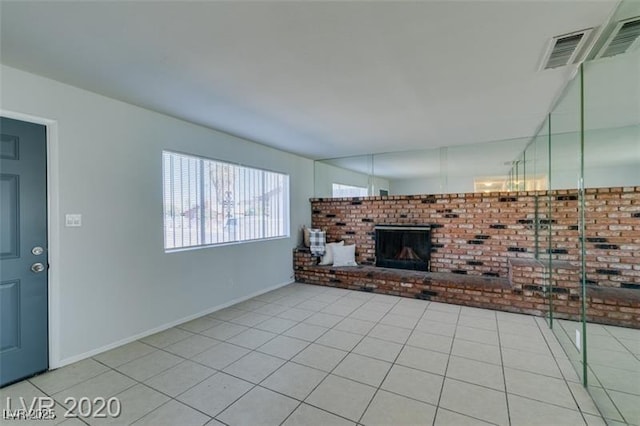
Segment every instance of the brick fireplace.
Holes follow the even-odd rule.
[[[558,313],[567,318],[578,318],[580,313],[579,286],[581,278],[580,271],[579,204],[577,192],[572,190],[554,190],[550,195],[544,192],[450,194],[327,199],[312,199],[312,227],[326,230],[328,242],[344,240],[346,244],[356,244],[356,259],[361,266],[359,270],[316,266],[303,250],[296,252],[294,264],[296,279],[305,282],[366,290],[490,308],[540,314],[545,311],[548,297],[552,297]],[[588,286],[588,316],[592,321],[640,328],[640,187],[587,189],[585,196],[586,216],[586,279]],[[412,226],[416,224],[430,224],[430,272],[383,272],[389,269],[376,266],[377,226],[401,225]],[[549,295],[542,278],[551,272],[554,293]],[[554,271],[547,270],[549,256],[554,262]]]

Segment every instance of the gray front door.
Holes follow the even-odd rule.
[[[0,387],[48,369],[48,292],[47,271],[48,267],[47,238],[46,146],[46,128],[41,125],[0,117]]]

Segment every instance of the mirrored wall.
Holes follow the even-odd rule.
[[[545,232],[541,230],[541,245],[548,247],[540,259],[546,266],[545,272],[548,296],[549,323],[576,375],[575,379],[587,388],[607,424],[636,424],[640,418],[640,332],[635,308],[640,300],[640,223],[636,220],[640,214],[640,202],[636,199],[640,183],[640,50],[637,41],[627,52],[608,57],[599,57],[597,46],[569,84],[537,134],[516,159],[509,173],[510,186],[520,190],[543,187],[537,186],[543,176],[546,181],[546,188],[565,191],[547,192],[546,201],[550,225]],[[576,290],[572,295],[556,294],[559,271],[565,268],[577,271]],[[622,2],[609,27],[630,18],[640,16],[640,3]],[[625,307],[622,312],[610,317],[596,317],[588,307],[594,301]],[[564,311],[554,305],[554,300],[570,296],[574,312]],[[577,212],[578,223],[567,223],[563,212]],[[608,325],[612,318],[626,321],[630,327]],[[567,320],[568,316],[577,313],[581,321]]]
[[[583,321],[571,321],[551,306],[552,328],[581,382],[586,386],[608,424],[622,423],[636,424],[640,416],[640,332],[631,307],[640,300],[640,285],[637,278],[640,273],[640,224],[638,220],[640,205],[633,193],[640,184],[640,50],[636,49],[623,54],[586,61],[548,118],[548,128],[534,140],[548,139],[550,152],[549,171],[549,185],[551,189],[574,188],[578,199],[571,203],[557,198],[549,201],[578,210],[580,220],[576,235],[562,231],[562,206],[556,205],[554,221],[556,230],[552,231],[549,247],[556,247],[568,239],[576,239],[575,251],[567,254],[572,267],[580,268],[579,296],[575,301]],[[584,302],[595,300],[628,307],[620,316],[628,316],[631,328],[606,325],[607,318],[594,318]],[[562,262],[561,256],[551,255],[550,266]],[[534,148],[529,144],[525,153]]]
[[[433,194],[508,191],[517,189],[509,179],[509,174],[515,159],[524,149],[531,138],[523,138],[459,146],[452,146],[425,150],[396,152],[321,160],[315,162],[315,196],[321,198],[325,197]]]
[[[548,303],[548,323],[560,344],[567,364],[572,365],[575,375],[562,371],[562,376],[578,386],[586,386],[608,424],[639,424],[640,414],[640,333],[637,307],[640,302],[640,204],[637,195],[640,182],[640,42],[626,52],[608,57],[598,57],[597,53],[603,42],[597,41],[589,57],[580,67],[533,138],[516,139],[417,151],[388,153],[317,161],[315,165],[315,197],[326,197],[433,194],[509,191],[539,191],[536,200],[540,220],[536,220],[536,257],[545,267],[544,289]],[[625,1],[621,3],[604,34],[622,20],[640,16],[640,2]],[[596,318],[586,307],[595,300],[621,307],[615,322],[605,317]],[[568,299],[570,307],[565,311],[553,304],[560,298]],[[569,275],[574,277],[569,284],[571,291],[566,291],[567,283],[558,284]],[[626,323],[628,327],[607,325],[607,322]]]

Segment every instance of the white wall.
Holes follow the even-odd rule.
[[[314,166],[315,170],[315,197],[332,197],[332,187],[333,183],[369,188],[370,182],[370,175],[354,171],[317,161]],[[375,177],[373,179],[375,195],[379,195],[379,189],[389,190],[389,181],[383,178]]]
[[[292,248],[297,244],[300,225],[310,220],[309,197],[313,196],[313,161],[299,157],[8,67],[2,66],[0,106],[4,112],[22,113],[52,120],[57,123],[57,142],[52,147],[50,159],[51,206],[52,263],[50,272],[52,279],[52,366],[56,367],[90,355],[105,348],[264,289],[292,281]],[[290,174],[291,198],[291,238],[164,254],[163,233],[161,154],[163,148],[236,162]],[[83,225],[79,228],[63,228],[64,213],[82,213]]]

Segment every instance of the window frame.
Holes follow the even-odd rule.
[[[289,173],[257,167],[237,162],[208,157],[201,155],[168,149],[163,149],[161,153],[162,171],[162,181],[163,249],[165,253],[170,253],[201,249],[276,240],[291,238],[291,177]],[[282,176],[285,180],[282,192],[283,199],[280,201],[284,204],[281,216],[283,231],[283,235],[245,239],[241,239],[219,242],[211,242],[171,247],[167,247],[167,219],[168,215],[165,190],[167,175],[165,160],[165,155],[172,155],[199,161],[201,170],[205,162],[210,162],[218,165],[236,167],[253,172],[269,173]],[[198,207],[198,217],[201,221],[200,226],[196,225],[196,234],[205,235],[205,231],[200,229],[206,208]],[[200,170],[199,176],[195,178],[195,185],[202,191],[204,184],[203,176],[204,171]],[[204,195],[200,194],[199,201],[204,199]],[[171,185],[176,184],[173,180]],[[175,218],[175,214],[170,215]],[[174,223],[174,233],[176,228]]]

